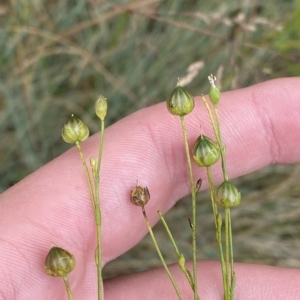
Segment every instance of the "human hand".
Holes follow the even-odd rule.
[[[95,227],[93,213],[82,165],[77,150],[73,148],[35,172],[2,194],[0,200],[0,271],[0,299],[50,299],[67,299],[63,281],[59,278],[48,277],[43,270],[44,261],[52,243],[69,251],[76,257],[76,267],[69,277],[75,299],[96,299],[96,270],[94,261],[95,239]],[[152,225],[158,220],[157,210],[165,212],[189,192],[185,155],[183,149],[179,118],[169,114],[164,102],[154,106],[143,109],[118,122],[106,130],[101,174],[101,206],[103,217],[102,238],[104,264],[136,245],[147,232],[140,208],[132,205],[128,196],[138,180],[139,185],[148,187],[152,198],[145,208]],[[300,162],[300,77],[270,81],[245,89],[223,93],[219,108],[229,174],[231,178],[257,170],[270,164]],[[237,278],[236,299],[300,299],[300,274],[298,270],[246,264],[235,264]],[[104,284],[105,300],[164,299],[176,299],[176,295],[163,269],[158,269],[109,280]],[[201,299],[208,300],[222,299],[222,282],[219,262],[203,261],[199,263],[198,287]],[[209,121],[199,99],[194,111],[186,117],[188,135],[191,145],[199,134],[200,126],[205,133],[211,131]],[[191,289],[176,265],[172,268],[185,299],[192,299]],[[98,136],[94,135],[82,144],[86,157],[97,156]],[[195,166],[195,178],[205,178],[203,171]],[[221,172],[214,174],[217,182],[221,181]],[[203,188],[208,187],[204,179]]]

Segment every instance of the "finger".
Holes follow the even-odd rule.
[[[50,281],[44,277],[42,266],[47,252],[52,243],[67,249],[75,255],[78,262],[73,277],[79,279],[82,273],[94,270],[95,226],[87,186],[78,152],[74,148],[28,177],[1,196],[0,209],[4,212],[0,221],[0,235],[4,242],[0,244],[4,271],[0,276],[5,291],[13,293],[16,286],[9,286],[5,283],[13,269],[17,277],[28,281],[27,291],[40,288],[40,294],[44,292]],[[156,210],[165,211],[189,191],[181,129],[178,118],[169,114],[164,103],[142,110],[124,119],[112,126],[106,131],[101,180],[101,205],[103,216],[103,255],[105,263],[124,252],[138,242],[147,231],[139,208],[132,205],[129,200],[130,191],[138,180],[140,185],[148,186],[152,198],[146,208],[152,225],[157,219]],[[300,80],[295,78],[271,81],[238,91],[223,93],[219,110],[222,124],[223,141],[227,148],[228,173],[231,178],[257,169],[272,163],[291,163],[300,160],[299,137],[300,122],[299,113],[299,87]],[[199,99],[194,112],[186,118],[187,127],[191,146],[198,135],[201,127],[204,133],[211,131],[207,116]],[[94,135],[83,146],[86,157],[97,156],[98,136]],[[203,171],[195,167],[195,178],[204,177]],[[94,291],[84,281],[85,290]],[[220,181],[220,172],[215,169],[215,175]],[[40,283],[33,286],[28,283],[36,281]],[[31,268],[40,272],[31,272]],[[24,267],[22,260],[26,262]]]
[[[237,263],[235,266],[237,280],[235,292],[235,299],[251,300],[258,299],[271,300],[276,299],[291,300],[295,300],[299,299],[300,291],[299,285],[300,275],[300,271],[295,269],[289,269],[267,266],[244,264]],[[105,282],[105,300],[111,300],[144,299],[146,300],[159,299],[169,300],[178,299],[173,287],[164,270],[162,268],[110,279]],[[198,293],[201,299],[210,300],[214,300],[223,299],[223,287],[222,283],[220,263],[211,261],[198,262]],[[193,299],[193,293],[188,283],[178,266],[174,265],[170,267],[180,291],[184,299]]]

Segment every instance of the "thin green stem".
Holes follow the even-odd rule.
[[[215,118],[213,117],[212,112],[208,103],[208,102],[204,96],[205,95],[201,95],[201,97],[205,105],[208,112],[213,129],[215,135],[220,151],[222,167],[222,169],[224,180],[228,180],[228,177],[226,167],[225,153],[224,148],[222,144],[220,129],[219,117],[218,112],[216,106],[214,106]]]
[[[211,201],[214,217],[215,224],[216,230],[218,226],[217,221],[218,210],[217,206],[215,202],[215,191],[212,174],[210,165],[207,168],[206,166],[207,176],[209,184],[210,191]]]
[[[211,167],[207,167],[206,170],[207,170],[207,174],[209,185],[211,198],[212,206],[214,217],[216,231],[216,235],[218,244],[220,260],[221,260],[222,279],[223,281],[224,294],[225,296],[227,292],[226,274],[227,274],[225,262],[224,257],[222,242],[222,230],[221,232],[222,225],[222,221],[221,216],[218,212],[218,209],[215,200],[215,189],[212,176]]]
[[[231,255],[232,243],[230,246],[230,240],[231,242],[230,235],[230,210],[229,208],[225,208],[225,236],[226,254],[225,253],[226,261],[226,268],[227,272],[226,273],[227,293],[227,299],[231,299],[231,277],[232,279],[231,272],[231,263],[232,259]]]
[[[68,278],[67,276],[63,276],[63,278],[65,285],[68,296],[68,298],[69,300],[73,300],[73,298],[71,290],[69,283]]]
[[[231,290],[230,288],[231,294],[231,298],[229,299],[233,300],[234,298],[235,281],[235,277],[233,253],[233,248],[232,233],[231,218],[230,213],[230,209],[228,209],[228,217],[229,235],[229,239],[230,251],[230,255],[231,273]]]
[[[212,112],[208,103],[208,102],[204,96],[205,95],[201,95],[201,97],[206,108],[208,112],[210,118],[211,124],[212,125],[215,136],[217,137],[218,133],[217,126],[216,128],[215,120],[212,114]]]
[[[162,222],[169,237],[176,253],[178,258],[178,261],[180,268],[185,275],[189,283],[193,290],[194,290],[194,282],[192,277],[189,271],[186,267],[185,264],[184,256],[180,253],[172,234],[163,216],[159,210],[158,212],[161,222]],[[184,261],[184,263],[182,263],[182,262],[182,257]],[[199,295],[197,299],[200,300],[200,299]]]
[[[225,181],[228,180],[228,177],[226,165],[225,153],[225,149],[222,143],[221,131],[220,127],[220,123],[218,110],[216,105],[215,104],[214,108],[216,119],[217,127],[217,131],[218,133],[216,137],[217,137],[217,141],[220,148],[220,150],[222,165],[223,176]]]
[[[227,299],[234,300],[234,293],[235,279],[234,270],[233,251],[232,232],[231,223],[230,208],[225,208],[225,236],[226,258],[226,274],[227,294]],[[217,132],[216,136],[218,145],[219,145],[221,157],[224,181],[228,181],[228,175],[226,165],[225,153],[225,149],[222,143],[221,130],[219,115],[218,110],[216,105],[214,105],[214,111],[215,115]]]
[[[225,208],[225,244],[226,252],[225,250],[226,263],[225,261],[226,266],[225,283],[223,275],[223,284],[226,289],[225,295],[225,299],[232,300],[234,299],[234,292],[236,280],[235,276],[234,267],[233,250],[232,231],[230,211],[230,208]],[[225,148],[222,143],[221,131],[220,120],[217,105],[213,105],[214,109],[214,118],[209,105],[203,94],[201,97],[206,107],[210,117],[211,122],[218,145],[220,150],[222,169],[224,181],[228,181],[228,176],[226,164],[225,153]]]
[[[194,292],[194,300],[197,300],[197,294],[198,296],[197,287],[197,268],[196,239],[196,191],[194,182],[194,178],[192,170],[192,166],[191,161],[189,149],[187,136],[184,118],[184,116],[180,116],[181,124],[184,138],[184,142],[187,160],[188,164],[189,176],[191,192],[192,200],[192,221],[191,225],[192,229],[192,248],[193,270]]]
[[[230,300],[227,298],[227,294],[228,288],[227,281],[226,279],[228,274],[225,261],[223,252],[222,239],[222,218],[220,214],[218,214],[217,217],[218,226],[217,231],[217,239],[220,253],[221,265],[222,275],[224,294],[224,299],[226,300]]]
[[[95,200],[94,193],[91,180],[89,171],[88,170],[85,158],[83,154],[82,149],[80,143],[81,142],[76,142],[77,150],[78,148],[79,153],[84,169],[88,184],[90,196],[92,201],[93,208],[95,209]]]
[[[94,175],[94,180],[95,184],[94,191],[93,189],[91,180],[89,172],[87,166],[86,161],[84,156],[79,142],[76,143],[84,168],[84,169],[88,183],[90,195],[94,212],[96,227],[97,243],[95,259],[97,268],[97,273],[98,295],[98,300],[103,300],[103,290],[102,267],[102,246],[101,227],[102,221],[100,205],[100,172],[102,154],[104,137],[104,121],[101,121],[101,131],[100,138],[99,153],[97,161],[97,166],[96,171]]]
[[[179,258],[181,254],[182,253],[180,253],[175,241],[169,228],[161,212],[159,211],[157,212],[160,218],[161,222],[162,222],[169,237],[176,253],[178,257]]]
[[[99,186],[100,178],[100,171],[102,159],[102,155],[103,149],[104,138],[105,124],[104,120],[101,120],[101,128],[99,144],[99,150],[97,164],[97,166],[95,178]]]
[[[100,170],[101,166],[104,138],[105,125],[104,120],[101,120],[101,129],[99,145],[99,151],[97,161],[97,166],[96,171],[94,176],[95,184],[95,211],[94,209],[95,216],[97,236],[96,260],[97,270],[98,293],[98,300],[103,300],[103,289],[102,266],[102,237],[101,232],[102,218],[100,204]]]
[[[233,274],[231,286],[231,296],[230,300],[234,300],[235,294],[236,279],[235,272],[233,272]]]
[[[150,224],[145,210],[144,206],[142,206],[142,210],[144,218],[148,228],[148,230],[153,242],[159,257],[161,261],[170,280],[177,294],[178,298],[178,299],[183,300],[183,298],[175,281],[163,257],[154,235]]]
[[[233,248],[232,233],[230,212],[230,208],[225,208],[225,231],[226,263],[226,299],[234,299],[235,274],[234,271]],[[215,117],[214,119],[211,110],[207,101],[202,94],[202,99],[208,111],[211,121],[217,142],[220,149],[221,161],[222,165],[222,169],[224,181],[228,181],[228,176],[226,164],[225,153],[225,148],[222,143],[221,131],[220,120],[217,105],[214,105],[214,111]]]

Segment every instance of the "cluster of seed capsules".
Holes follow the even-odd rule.
[[[201,133],[195,142],[192,149],[193,159],[196,164],[200,167],[209,167],[217,162],[220,158],[221,151],[225,151],[224,147]],[[191,113],[195,105],[195,101],[192,95],[189,94],[184,88],[179,85],[177,85],[166,103],[168,111],[172,114],[181,117]],[[225,177],[223,182],[215,191],[214,199],[216,204],[224,208],[232,208],[238,206],[241,200],[241,194],[234,184]],[[150,194],[147,187],[144,188],[137,185],[131,193],[131,202],[135,205],[142,207],[146,205],[150,198]],[[211,85],[209,95],[210,100],[213,106],[217,106],[220,100],[220,92],[214,83],[215,77],[209,75],[209,80]]]

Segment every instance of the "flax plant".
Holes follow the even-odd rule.
[[[80,144],[89,137],[89,130],[86,124],[73,115],[71,117],[67,124],[63,127],[62,134],[63,140],[68,143],[74,143],[77,147],[87,180],[91,200],[96,224],[96,239],[95,262],[97,270],[98,300],[103,300],[103,289],[102,266],[102,243],[101,232],[102,218],[100,206],[100,171],[102,158],[105,124],[104,122],[107,111],[107,102],[105,97],[100,96],[96,102],[95,107],[95,112],[101,123],[101,130],[99,142],[99,151],[97,160],[91,156],[90,162],[92,177],[91,177],[87,163]],[[68,288],[67,291],[69,295]]]
[[[218,89],[215,85],[216,78],[212,75],[208,77],[211,85],[209,96],[213,109],[210,106],[203,94],[201,96],[209,115],[215,136],[216,141],[202,134],[197,138],[192,148],[193,160],[200,167],[206,167],[207,176],[211,195],[211,200],[220,258],[224,293],[224,300],[234,300],[234,293],[236,281],[234,269],[232,229],[231,224],[230,209],[239,205],[241,199],[241,195],[237,188],[229,180],[226,166],[225,153],[225,148],[222,142],[219,116],[217,106],[220,100],[220,93]],[[165,220],[160,211],[158,213],[176,253],[178,260],[179,267],[186,277],[194,293],[194,300],[200,300],[197,290],[197,286],[196,223],[196,196],[201,185],[202,179],[199,179],[195,185],[193,175],[184,116],[190,113],[194,108],[195,103],[193,97],[178,84],[167,101],[167,108],[171,114],[180,117],[189,174],[190,187],[192,198],[192,219],[189,224],[192,230],[192,247],[193,269],[192,275],[186,267],[184,255],[180,253],[172,234]],[[131,194],[131,203],[142,207],[142,211],[150,234],[160,258],[176,291],[179,298],[178,289],[169,271],[161,254],[150,225],[144,207],[150,197],[148,189],[137,186]],[[216,188],[215,188],[211,168],[220,158],[224,182]],[[222,216],[218,211],[218,206],[224,208],[225,212],[225,220],[224,230],[222,229],[223,222]],[[224,242],[222,235],[224,231],[225,235]]]
[[[216,143],[212,142],[215,147],[220,153],[223,178],[223,182],[216,190],[214,186],[212,175],[209,165],[205,165],[207,169],[207,173],[211,195],[216,230],[220,256],[223,281],[224,291],[224,300],[233,300],[236,281],[236,278],[234,270],[233,247],[232,232],[230,209],[239,205],[241,200],[241,195],[237,188],[232,183],[229,179],[226,166],[225,151],[226,151],[225,147],[222,143],[220,120],[217,106],[220,100],[220,92],[216,86],[215,83],[216,78],[212,75],[208,76],[211,87],[209,93],[210,102],[213,104],[213,112],[210,106],[204,95],[201,96],[209,115],[210,119],[216,139]],[[222,218],[218,211],[217,205],[224,208],[225,212],[225,256],[223,252],[222,239]],[[197,140],[194,146],[194,158],[197,164],[197,146]]]
[[[161,212],[159,211],[158,210],[158,214],[163,225],[164,226],[167,233],[172,244],[178,259],[178,264],[181,270],[184,274],[192,289],[193,291],[194,289],[194,280],[189,270],[187,269],[184,256],[179,250],[171,232]],[[200,300],[200,298],[197,294],[197,300]]]
[[[130,197],[131,203],[137,206],[141,206],[143,215],[145,221],[150,235],[155,247],[162,264],[175,290],[179,300],[183,300],[183,298],[175,280],[174,279],[167,265],[159,247],[154,234],[151,227],[149,220],[146,213],[145,206],[148,202],[150,199],[150,193],[147,187],[142,187],[138,185],[137,184],[133,191],[131,191]]]
[[[193,272],[193,284],[194,300],[198,300],[197,283],[197,263],[196,240],[196,196],[197,190],[193,175],[192,168],[190,153],[188,144],[187,135],[184,116],[190,113],[194,108],[194,98],[184,89],[178,84],[177,85],[173,92],[167,101],[167,107],[170,113],[176,116],[179,116],[180,118],[184,141],[184,145],[186,154],[188,169],[190,185],[192,200],[192,220],[190,224],[192,231],[192,250]]]

